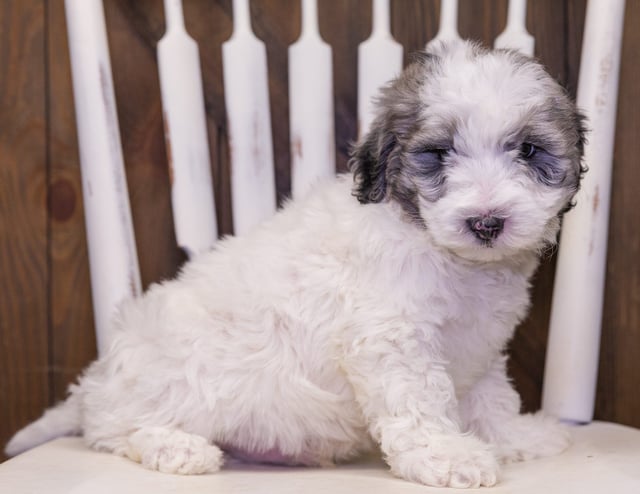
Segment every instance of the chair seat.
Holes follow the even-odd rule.
[[[205,493],[243,493],[306,494],[330,492],[334,494],[359,493],[441,493],[447,490],[421,486],[393,477],[380,459],[372,458],[333,468],[295,468],[244,464],[231,459],[220,473],[197,476],[179,476],[149,471],[126,459],[88,450],[80,438],[62,438],[48,443],[16,457],[0,465],[0,491],[13,494],[32,493],[60,494],[64,493],[113,494],[188,492],[192,494]],[[560,456],[509,465],[503,469],[501,482],[494,488],[480,490],[484,493],[551,494],[594,493],[637,494],[640,490],[640,430],[609,423],[595,422],[589,425],[575,427],[573,431],[574,441],[570,449]]]

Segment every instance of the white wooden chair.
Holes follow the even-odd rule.
[[[499,486],[482,492],[547,493],[640,493],[640,431],[620,425],[592,421],[604,276],[610,172],[624,0],[589,0],[582,58],[592,63],[583,64],[578,93],[579,106],[590,115],[592,132],[585,156],[590,167],[576,209],[566,217],[558,261],[543,398],[543,409],[574,425],[574,444],[561,456],[506,466]],[[80,147],[93,295],[99,351],[103,352],[109,341],[106,322],[117,302],[141,291],[122,160],[101,0],[66,0],[67,16]],[[0,488],[6,493],[197,492],[341,493],[360,492],[443,492],[394,478],[380,459],[372,458],[330,469],[270,467],[229,462],[219,474],[193,477],[172,476],[146,470],[129,460],[88,450],[79,438],[62,438],[34,449],[0,465]],[[216,237],[197,47],[184,30],[180,0],[164,0],[168,31],[158,47],[161,85],[173,179],[172,194],[177,240],[190,256],[211,246]],[[251,33],[247,0],[234,0],[234,35],[224,46],[225,86],[230,135],[233,142],[233,214],[235,230],[241,233],[275,210],[275,201],[264,45]],[[318,37],[315,0],[303,0],[303,36],[290,50],[291,117],[294,195],[300,195],[315,178],[333,173],[333,142],[330,50]],[[402,50],[388,32],[389,14],[387,0],[374,0],[374,34],[360,47],[360,123],[364,129],[370,120],[368,102],[373,90],[400,70]],[[533,53],[533,41],[524,28],[525,0],[511,0],[508,27],[495,43]],[[456,37],[457,1],[443,0],[440,39]],[[258,173],[241,167],[248,161],[259,164]],[[599,189],[599,207],[593,208],[595,189]],[[599,72],[606,57],[608,72]],[[298,153],[299,148],[317,150],[312,153]],[[314,114],[314,122],[304,119],[304,114]],[[312,53],[313,66],[304,66]],[[306,156],[322,156],[314,163]],[[244,132],[250,122],[255,132]]]

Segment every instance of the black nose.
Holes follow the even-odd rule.
[[[504,219],[499,217],[488,215],[483,216],[473,217],[467,219],[466,221],[469,228],[475,235],[479,239],[486,242],[492,241],[496,239],[502,231],[504,226]]]

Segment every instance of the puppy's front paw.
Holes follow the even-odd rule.
[[[140,429],[129,437],[129,450],[127,454],[130,458],[141,463],[144,467],[166,473],[182,474],[186,475],[193,474],[199,474],[218,471],[223,461],[222,452],[218,447],[209,443],[204,437],[186,433],[179,430],[170,430],[158,427]]]
[[[567,449],[571,442],[571,435],[568,427],[560,423],[554,418],[538,413],[517,416],[502,432],[500,442],[496,444],[495,453],[502,463],[507,463],[557,455]]]
[[[498,479],[499,467],[494,455],[489,451],[489,447],[472,436],[456,437],[440,436],[433,439],[428,446],[418,447],[395,455],[387,459],[393,473],[405,479],[431,486],[442,487],[471,488],[495,485]]]

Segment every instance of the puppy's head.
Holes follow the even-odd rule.
[[[536,61],[510,51],[489,51],[467,41],[442,45],[418,58],[400,77],[382,90],[378,102],[378,113],[370,131],[354,149],[350,165],[355,177],[354,194],[362,204],[395,201],[418,227],[426,228],[434,243],[467,259],[481,261],[498,260],[526,250],[539,250],[556,239],[562,214],[571,206],[583,169],[581,162],[585,138],[584,119],[566,93]]]

